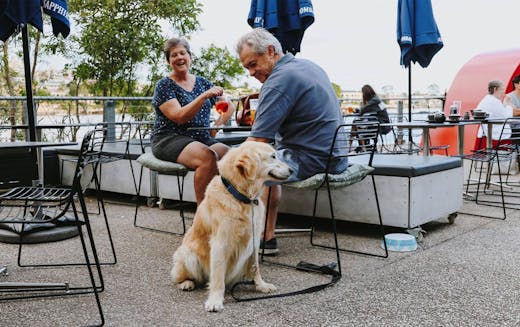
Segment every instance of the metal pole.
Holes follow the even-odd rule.
[[[116,137],[115,132],[115,101],[111,100],[106,100],[103,104],[103,122],[107,123],[106,140],[111,142],[115,141]]]
[[[32,81],[30,64],[29,43],[27,25],[22,28],[23,52],[24,63],[25,79],[26,92],[27,104],[27,114],[29,130],[29,141],[36,141],[36,137],[35,116],[33,95],[32,88]]]
[[[398,101],[397,112],[397,122],[403,122],[403,101],[401,100]],[[404,134],[402,129],[397,129],[397,141],[399,145],[403,144],[403,136]]]
[[[408,121],[411,122],[412,120],[412,90],[411,83],[412,85],[412,80],[411,75],[412,77],[411,71],[412,69],[411,68],[412,64],[411,61],[409,65],[408,76],[409,81],[408,86]],[[412,142],[413,142],[411,129],[408,130],[409,139],[409,143],[412,144]]]

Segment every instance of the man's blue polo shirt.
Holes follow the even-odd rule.
[[[299,166],[298,178],[303,179],[324,171],[335,130],[343,122],[338,100],[327,75],[323,69],[309,60],[296,58],[290,54],[286,54],[277,62],[270,75],[262,86],[255,120],[250,136],[275,140],[275,146],[277,150],[286,149],[291,153],[292,158]],[[347,168],[347,159],[343,158],[335,163],[335,168],[333,172],[340,172]]]

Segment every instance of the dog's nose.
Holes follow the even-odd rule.
[[[294,171],[290,166],[288,169],[289,171],[290,176]]]

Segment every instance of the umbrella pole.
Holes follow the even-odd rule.
[[[32,88],[32,79],[30,65],[29,42],[27,26],[26,24],[22,29],[23,50],[24,66],[25,75],[26,97],[26,103],[29,132],[29,141],[36,141],[36,134],[35,119],[34,104]]]
[[[412,65],[410,61],[408,72],[408,121],[411,122],[412,120],[412,90],[411,92],[412,86],[411,88],[412,80],[411,67]],[[409,144],[411,148],[413,142],[412,137],[411,129],[409,129],[408,132],[409,140]]]

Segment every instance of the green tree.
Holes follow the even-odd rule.
[[[207,48],[202,48],[200,54],[194,56],[191,69],[192,73],[203,76],[217,85],[227,89],[233,88],[231,83],[246,75],[244,69],[241,64],[239,59],[231,54],[231,52],[227,48],[220,48],[212,44]]]
[[[337,97],[340,98],[342,97],[342,92],[341,87],[337,84],[332,82],[332,84],[331,82],[333,88],[335,92]]]
[[[69,0],[69,7],[71,17],[79,30],[79,35],[71,37],[71,41],[77,44],[77,52],[71,53],[78,59],[76,66],[81,66],[82,79],[95,81],[90,86],[90,91],[95,94],[100,94],[105,96],[126,95],[134,95],[137,88],[136,72],[140,64],[144,63],[156,65],[163,40],[161,22],[167,23],[178,35],[186,35],[198,28],[197,16],[201,11],[201,7],[196,0],[107,0],[103,1],[93,0]]]

